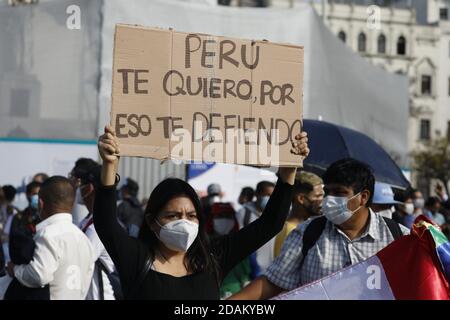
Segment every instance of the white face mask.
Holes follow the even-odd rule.
[[[412,215],[414,212],[414,204],[412,203],[405,203],[404,206],[404,210],[408,215]]]
[[[233,229],[235,222],[233,219],[223,218],[215,218],[217,219],[213,219],[213,226],[215,231],[220,235],[225,235],[227,234]]]
[[[195,240],[198,234],[198,224],[185,219],[181,219],[167,223],[162,227],[157,220],[156,223],[161,227],[158,238],[163,242],[165,246],[172,250],[177,251],[186,252]]]
[[[322,208],[321,210],[328,220],[332,222],[333,224],[338,225],[343,223],[350,219],[352,216],[361,206],[354,211],[350,211],[347,206],[348,201],[359,195],[359,193],[350,198],[345,197],[329,196],[324,197],[322,204]]]
[[[423,198],[418,198],[413,200],[414,207],[420,209],[424,208],[424,202],[425,202]]]

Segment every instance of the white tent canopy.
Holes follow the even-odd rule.
[[[167,28],[171,27],[178,31],[207,33],[217,35],[253,39],[266,39],[272,41],[303,45],[305,49],[304,104],[304,118],[317,119],[320,115],[323,120],[355,129],[368,135],[374,139],[399,160],[401,165],[405,164],[407,151],[408,93],[406,76],[389,73],[378,67],[372,65],[345,45],[331,33],[309,4],[299,4],[293,9],[217,7],[171,0],[137,0],[131,1],[109,0],[104,2],[102,42],[100,109],[100,127],[109,120],[111,77],[114,27],[116,23],[124,23]]]

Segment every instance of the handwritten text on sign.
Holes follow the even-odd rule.
[[[289,152],[294,136],[301,131],[303,58],[303,49],[299,47],[197,34],[187,34],[164,30],[118,25],[116,29],[113,76],[112,123],[121,142],[124,155],[143,156],[161,159],[173,159],[243,163],[259,165],[298,165],[298,159]]]

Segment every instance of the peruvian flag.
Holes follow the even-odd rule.
[[[326,277],[279,296],[274,299],[291,300],[392,300],[396,299],[425,300],[450,300],[449,282],[450,276],[450,243],[438,227],[422,215],[417,217],[411,231],[411,234],[398,239],[372,257],[362,262],[343,269]]]

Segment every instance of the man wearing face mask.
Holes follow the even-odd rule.
[[[201,198],[201,201],[204,212],[205,217],[207,218],[210,216],[212,207],[215,203],[221,202],[222,194],[221,186],[217,183],[213,183],[207,186],[207,196]]]
[[[382,216],[392,219],[392,217],[394,210],[394,204],[400,204],[400,202],[394,200],[394,193],[390,185],[388,184],[376,181],[375,184],[374,194],[372,202],[371,209],[376,212]]]
[[[240,229],[241,229],[258,219],[261,215],[274,189],[275,184],[269,181],[262,181],[257,184],[255,194],[256,198],[255,202],[246,202],[241,209],[237,212],[236,216]],[[274,252],[275,238],[274,237],[250,256],[250,261],[252,268],[252,278],[259,276],[270,264],[274,258]]]
[[[69,179],[73,184],[76,188],[76,192],[75,197],[72,213],[73,223],[78,226],[79,224],[89,213],[85,205],[81,196],[79,186],[80,188],[81,178],[94,167],[98,165],[97,162],[89,158],[79,158],[75,163],[74,167],[69,174]]]
[[[86,299],[87,300],[115,300],[115,295],[120,294],[120,282],[117,275],[114,264],[111,259],[103,244],[100,240],[95,229],[93,222],[93,210],[95,198],[95,184],[100,180],[101,166],[98,164],[92,167],[91,169],[80,176],[80,185],[79,187],[81,198],[89,213],[80,223],[79,227],[89,239],[94,250],[95,267],[90,286]],[[115,292],[111,282],[111,281],[115,280],[116,290]]]
[[[19,265],[22,264],[28,264],[32,258],[35,248],[35,243],[33,239],[36,232],[36,226],[41,220],[39,216],[38,209],[39,200],[38,195],[41,185],[39,182],[33,181],[26,186],[26,195],[29,205],[25,210],[17,214],[12,221],[10,234],[9,249],[10,256],[12,263]],[[13,278],[7,289],[4,298],[6,300],[47,300],[50,298],[48,285],[41,288],[29,288],[22,284],[15,278]]]
[[[256,201],[251,201],[244,203],[243,207],[237,212],[236,217],[238,221],[240,229],[259,218],[267,203],[269,198],[273,191],[275,186],[272,182],[268,181],[262,181],[257,184],[255,195],[256,197]]]
[[[424,209],[425,204],[425,200],[423,196],[422,192],[416,189],[413,189],[412,191],[412,195],[414,207],[414,216],[417,216],[424,213],[423,209]]]
[[[275,257],[279,256],[283,243],[290,232],[296,228],[298,224],[302,223],[312,217],[320,215],[321,204],[324,196],[323,185],[322,179],[318,176],[312,173],[304,171],[297,172],[294,188],[294,193],[292,201],[292,208],[288,219],[287,219],[283,229],[277,236],[275,240],[275,244],[274,253]]]
[[[399,204],[395,207],[398,209],[394,212],[392,217],[394,221],[410,229],[414,221],[414,207],[412,195],[408,192],[404,192],[401,197],[401,199],[400,200],[404,203]]]
[[[29,205],[26,209],[16,215],[13,220],[11,225],[10,238],[10,250],[22,250],[18,246],[13,243],[16,236],[21,237],[21,236],[26,237],[32,239],[36,231],[36,226],[41,220],[38,213],[38,194],[40,189],[41,183],[33,181],[26,186],[26,195]]]
[[[217,202],[212,205],[210,214],[207,220],[206,228],[211,240],[227,235],[233,232],[237,232],[239,228],[235,215],[235,211],[230,203]],[[250,280],[251,270],[249,258],[245,258],[232,269],[224,279],[220,288],[220,294],[222,300],[241,290]]]
[[[390,243],[404,234],[408,234],[409,230],[399,225],[392,220],[381,216],[370,209],[374,190],[374,177],[370,168],[366,164],[350,158],[346,158],[333,163],[326,171],[323,176],[325,187],[325,196],[322,203],[322,211],[323,215],[299,225],[287,238],[283,246],[281,254],[269,267],[263,276],[255,280],[231,299],[268,299],[284,291],[289,291],[311,282],[322,278],[343,268],[362,261],[374,255]]]

